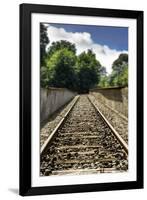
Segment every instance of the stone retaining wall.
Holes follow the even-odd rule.
[[[98,89],[92,89],[90,92],[96,99],[104,104],[108,105],[108,106],[124,115],[124,116],[128,117],[128,88],[126,87],[124,88],[106,88],[102,89],[96,88]]]
[[[53,88],[45,89],[41,88],[40,95],[40,120],[41,122],[45,120],[52,114],[57,110],[64,105],[74,97],[77,94],[73,92],[64,88]]]

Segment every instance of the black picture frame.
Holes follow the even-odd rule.
[[[115,190],[119,190],[136,189],[143,188],[143,11],[121,10],[90,8],[59,6],[48,5],[26,4],[21,4],[20,7],[20,158],[19,156],[20,162],[19,170],[20,168],[19,181],[19,194],[23,196],[32,195],[54,194],[65,193],[87,192],[102,191]],[[122,18],[137,19],[137,98],[137,152],[137,180],[135,181],[122,182],[100,183],[59,186],[32,187],[31,184],[31,92],[32,94],[31,87],[31,13],[39,13],[62,14],[74,15],[91,16],[96,16],[118,18]]]

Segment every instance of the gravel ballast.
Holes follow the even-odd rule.
[[[98,101],[93,95],[89,95],[92,100],[97,106],[102,113],[114,128],[120,135],[124,140],[127,144],[128,142],[128,119],[127,121],[126,117],[121,116],[122,114],[119,115],[119,114],[111,109],[106,105],[105,105],[101,102]]]

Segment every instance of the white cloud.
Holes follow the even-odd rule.
[[[67,32],[65,29],[61,28],[57,28],[53,26],[49,25],[48,29],[47,30],[48,36],[50,41],[49,46],[50,46],[52,42],[63,40],[66,40],[72,43],[75,43],[77,51],[77,54],[79,54],[82,52],[87,50],[88,49],[92,49],[94,53],[95,53],[97,58],[100,62],[102,66],[105,66],[108,73],[111,73],[112,67],[111,68],[113,61],[117,59],[120,53],[129,53],[126,51],[118,51],[109,47],[105,45],[101,45],[97,43],[94,42],[91,37],[91,34],[87,32]]]

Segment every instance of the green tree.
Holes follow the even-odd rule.
[[[47,29],[45,25],[41,23],[40,26],[40,57],[41,67],[44,63],[44,59],[46,52],[46,47],[49,42],[49,39],[47,35]]]
[[[76,53],[76,49],[75,44],[73,44],[65,40],[60,40],[62,41],[53,42],[50,47],[49,46],[48,53],[47,54],[48,58],[52,56],[56,51],[61,50],[66,48],[67,49],[70,51],[72,51],[75,55]]]
[[[112,69],[115,71],[121,72],[123,69],[124,64],[128,64],[128,54],[124,53],[123,53],[119,55],[118,59],[115,60],[112,65]]]
[[[106,67],[102,66],[100,69],[100,75],[102,76],[106,76],[107,74]]]
[[[116,83],[116,85],[121,86],[128,86],[128,65],[124,65],[122,72],[118,75],[118,77],[114,79]]]
[[[98,86],[103,88],[104,87],[108,87],[109,85],[108,80],[108,76],[101,76]]]
[[[84,52],[79,55],[77,61],[77,65],[78,83],[78,90],[81,92],[88,92],[90,88],[91,88],[96,85],[99,81],[100,77],[100,71],[101,65],[98,60],[97,62],[96,55],[91,51],[93,50],[88,50],[88,53]]]
[[[110,86],[128,86],[128,54],[120,54],[118,58],[119,59],[117,59],[113,62],[112,67],[113,70],[108,79],[108,82]]]
[[[108,87],[109,86],[108,83],[108,78],[106,69],[103,65],[100,69],[100,80],[98,84],[98,87],[103,87],[101,88],[105,87]]]
[[[74,53],[65,48],[64,49],[56,51],[49,59],[46,59],[46,65],[45,78],[43,72],[42,75],[43,80],[45,80],[43,84],[46,84],[46,82],[48,86],[61,87],[69,88],[70,89],[74,89],[75,87],[75,82],[76,78],[75,71],[76,57]]]
[[[41,87],[46,88],[49,86],[49,71],[47,67],[43,66],[42,66],[40,70],[40,79]]]

